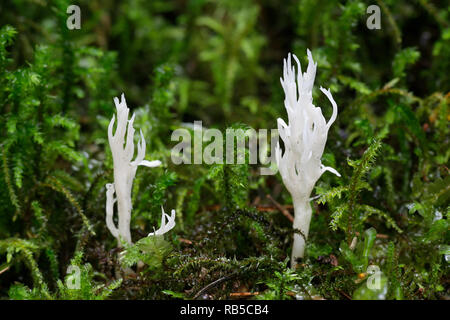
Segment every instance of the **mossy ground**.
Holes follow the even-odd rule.
[[[228,0],[224,1],[97,1],[78,1],[82,16],[81,30],[69,30],[66,25],[67,0],[1,2],[0,7],[0,299],[228,299],[449,299],[449,291],[449,127],[449,90],[450,48],[449,7],[438,1],[375,1],[381,10],[381,30],[369,30],[366,25],[368,1],[277,1]],[[293,231],[285,210],[293,214],[292,201],[279,176],[261,176],[257,165],[174,165],[171,160],[171,131],[200,119],[207,128],[276,128],[276,118],[286,118],[280,81],[283,59],[292,51],[306,64],[306,48],[310,48],[318,65],[316,86],[330,87],[339,108],[338,118],[331,128],[322,162],[339,170],[341,178],[324,173],[313,191],[313,215],[305,258],[294,272],[288,268]],[[133,189],[132,237],[136,243],[120,262],[115,240],[105,226],[105,184],[113,181],[112,162],[105,130],[114,112],[113,97],[126,93],[128,106],[136,112],[135,127],[143,130],[147,141],[147,159],[161,159],[162,167],[138,170]],[[162,238],[144,238],[160,221],[160,205],[177,211],[177,226]],[[68,289],[66,270],[70,264],[81,268],[80,290]],[[382,273],[379,291],[367,289],[369,265],[376,265]],[[315,104],[321,107],[328,120],[332,108],[318,90],[313,92]]]

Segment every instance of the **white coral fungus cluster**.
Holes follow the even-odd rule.
[[[145,160],[146,143],[141,129],[139,139],[136,158],[132,161],[135,151],[134,141],[133,141],[135,130],[133,126],[135,114],[128,120],[129,111],[125,99],[124,94],[122,94],[120,102],[117,96],[114,100],[117,114],[117,122],[115,134],[112,133],[116,118],[114,114],[108,126],[108,139],[112,154],[114,166],[114,183],[106,184],[106,224],[113,236],[117,238],[119,247],[124,240],[127,244],[132,244],[130,229],[130,224],[132,207],[131,194],[133,181],[135,177],[137,166],[156,167],[162,164],[159,160],[151,161]],[[171,229],[175,226],[175,211],[171,210],[173,215],[169,216],[162,211],[162,220],[164,224],[154,234],[163,234]],[[117,201],[118,219],[118,227],[113,223],[114,205]],[[167,215],[168,223],[164,223]]]

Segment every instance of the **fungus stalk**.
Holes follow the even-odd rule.
[[[126,104],[124,94],[122,94],[120,103],[118,97],[114,98],[117,115],[117,123],[115,132],[113,135],[113,129],[116,118],[114,114],[108,126],[108,139],[112,154],[114,166],[114,183],[106,184],[106,223],[108,228],[112,234],[118,241],[118,245],[121,246],[123,241],[131,245],[132,243],[130,228],[130,224],[132,207],[131,194],[132,186],[138,166],[157,167],[162,163],[159,160],[153,161],[144,160],[146,148],[146,143],[141,129],[140,138],[138,144],[138,149],[136,158],[132,161],[135,149],[133,140],[135,131],[133,124],[135,117],[134,113],[130,120],[128,120],[129,109]],[[165,232],[171,229],[176,223],[169,222],[175,218],[175,213],[172,209],[172,217],[170,217],[162,211],[164,226],[170,225],[171,228],[164,227]],[[117,201],[118,219],[118,227],[113,223],[114,205]],[[166,225],[165,221],[166,217],[169,221]]]
[[[297,57],[293,55],[298,69],[296,74],[295,67],[291,65],[291,53],[284,62],[283,76],[280,80],[285,94],[284,104],[288,115],[288,125],[281,118],[277,119],[279,135],[284,144],[284,154],[278,142],[275,150],[276,161],[284,184],[292,197],[295,214],[293,228],[295,229],[291,260],[291,267],[295,269],[298,259],[303,257],[310,224],[312,210],[310,204],[310,196],[316,182],[326,170],[340,176],[336,170],[322,165],[321,160],[327,138],[328,130],[337,117],[337,105],[333,98],[329,89],[320,88],[332,104],[333,110],[330,120],[326,122],[320,107],[314,107],[312,100],[312,90],[315,78],[317,64],[313,60],[311,52],[307,50],[308,59],[309,63],[306,72],[302,74],[301,66]]]

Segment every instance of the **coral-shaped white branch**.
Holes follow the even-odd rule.
[[[295,67],[291,65],[291,53],[284,62],[283,78],[279,78],[285,94],[284,104],[287,111],[289,125],[282,118],[277,118],[279,134],[284,144],[284,153],[282,153],[279,143],[276,147],[276,160],[283,182],[292,196],[295,214],[293,229],[298,229],[300,233],[295,233],[291,261],[291,266],[295,268],[297,259],[303,257],[306,239],[308,235],[311,216],[310,195],[316,182],[326,170],[340,176],[336,170],[322,165],[321,159],[326,143],[329,128],[336,119],[337,115],[337,105],[332,96],[330,90],[320,89],[327,97],[332,104],[333,112],[330,119],[327,123],[320,107],[314,107],[312,100],[312,90],[315,78],[317,64],[313,60],[311,52],[307,50],[308,59],[309,63],[306,72],[302,74],[300,62],[297,57],[293,55],[298,68],[296,77]]]
[[[117,115],[117,124],[115,133],[113,135],[113,128],[116,117],[114,114],[108,126],[108,139],[112,154],[114,166],[114,184],[106,184],[106,223],[108,228],[114,237],[116,237],[120,247],[123,240],[132,245],[130,229],[131,212],[132,208],[131,195],[132,186],[138,166],[157,167],[162,163],[159,160],[153,161],[144,160],[146,148],[146,143],[141,129],[140,138],[136,158],[132,161],[134,154],[134,143],[133,139],[135,130],[133,126],[135,114],[128,120],[129,109],[126,104],[124,94],[122,94],[120,103],[118,97],[114,98]],[[114,204],[117,202],[118,212],[118,227],[116,227],[113,221],[114,209]]]
[[[175,225],[175,210],[171,210],[171,216],[165,213],[165,212],[162,206],[161,207],[162,213],[161,224],[160,228],[154,232],[153,233],[149,233],[148,236],[161,235],[165,234],[166,233],[172,229]],[[167,223],[166,221],[167,218]]]

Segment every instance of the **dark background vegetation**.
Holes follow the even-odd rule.
[[[291,299],[449,299],[448,261],[450,257],[448,223],[449,201],[449,94],[450,48],[449,8],[447,1],[367,1],[185,0],[77,1],[72,3],[62,0],[0,0],[0,299],[167,299],[176,298],[223,299],[228,298]],[[330,88],[339,108],[338,118],[330,130],[322,162],[339,170],[341,178],[324,173],[313,192],[313,215],[306,256],[295,272],[288,268],[293,229],[282,211],[292,211],[291,199],[279,176],[260,176],[258,165],[175,165],[170,161],[171,131],[202,119],[204,127],[227,128],[276,128],[277,117],[287,118],[283,104],[284,95],[278,78],[282,75],[282,59],[294,52],[306,67],[306,48],[310,49],[318,64],[314,100],[328,120],[332,108],[317,87]],[[105,184],[112,181],[112,161],[105,130],[115,110],[112,99],[124,92],[129,106],[137,114],[135,127],[143,130],[147,141],[147,159],[161,159],[163,167],[138,170],[133,189],[132,237],[135,242],[159,225],[161,207],[177,209],[177,226],[162,239],[144,239],[128,249],[124,260],[119,263],[116,242],[105,226]],[[382,273],[382,288],[376,292],[366,289],[367,265],[378,265]],[[71,264],[82,268],[81,290],[69,290],[65,284],[66,268]],[[71,3],[81,7],[81,30],[66,29],[66,8]],[[368,30],[366,8],[373,3],[381,8],[381,30]],[[350,245],[356,236],[356,248]],[[137,269],[136,261],[145,262]]]

